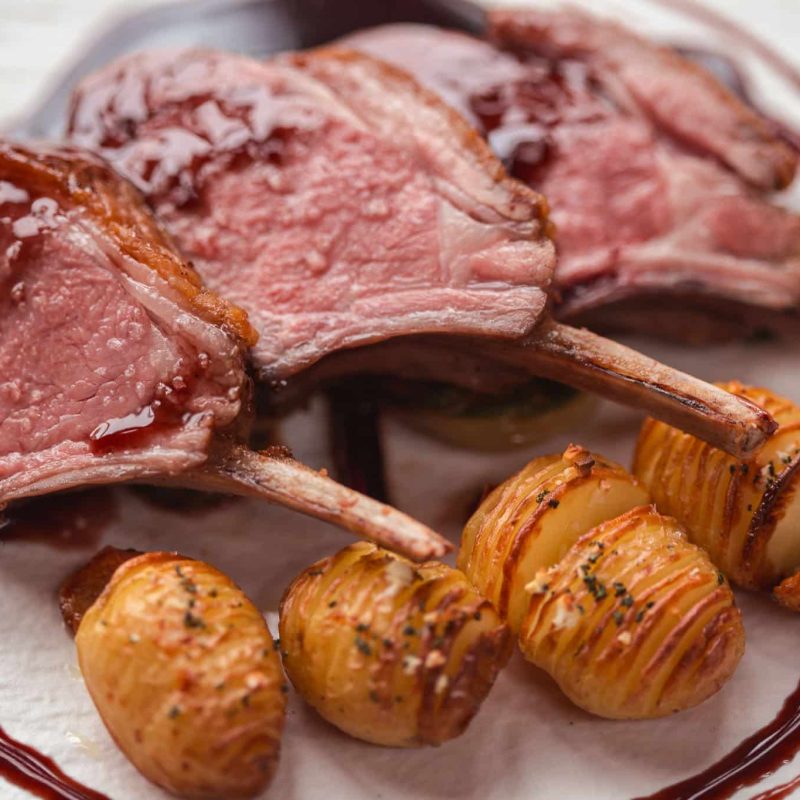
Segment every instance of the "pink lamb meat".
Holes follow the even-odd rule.
[[[796,156],[762,119],[707,74],[666,48],[658,47],[618,25],[574,10],[500,12],[490,15],[492,44],[458,33],[417,25],[386,26],[354,35],[344,42],[410,70],[467,116],[482,133],[513,174],[548,197],[559,255],[556,282],[560,295],[559,317],[699,340],[745,333],[753,328],[797,325],[800,302],[800,216],[771,203],[765,193],[786,187],[794,175]]]

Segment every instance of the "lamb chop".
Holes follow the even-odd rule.
[[[361,361],[375,342],[379,367],[393,372],[392,360],[382,356],[399,350],[406,363],[453,346],[475,361],[494,362],[598,392],[635,405],[737,453],[747,452],[771,430],[772,422],[752,406],[606,339],[552,322],[547,312],[547,294],[555,261],[545,203],[539,195],[509,177],[481,139],[463,119],[404,72],[353,51],[328,49],[261,62],[222,52],[145,53],[127,57],[85,80],[74,96],[69,132],[74,141],[99,152],[142,190],[178,244],[214,290],[245,307],[263,336],[250,355],[262,379],[280,383],[329,357]]]
[[[264,498],[332,522],[420,558],[442,555],[449,546],[436,534],[397,511],[365,497],[300,464],[280,450],[258,455],[240,444],[250,392],[241,350],[257,338],[244,312],[205,289],[194,271],[179,257],[136,191],[96,157],[73,149],[30,148],[0,142],[0,506],[17,499],[90,484],[135,480],[212,489]]]
[[[762,118],[709,75],[669,49],[658,47],[616,24],[574,9],[490,12],[489,35],[497,46],[463,34],[419,25],[387,26],[355,34],[342,43],[373,54],[411,71],[474,123],[513,174],[549,198],[559,254],[556,282],[562,300],[556,312],[560,319],[590,323],[607,329],[630,329],[697,341],[739,336],[755,329],[796,330],[800,317],[800,216],[770,203],[766,193],[788,186],[795,172],[796,154]]]

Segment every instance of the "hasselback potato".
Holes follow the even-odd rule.
[[[674,519],[659,515],[653,507],[640,507],[598,526],[577,541],[557,564],[541,571],[529,586],[530,605],[520,631],[520,647],[526,658],[549,673],[573,702],[594,714],[610,718],[646,718],[662,716],[697,705],[717,691],[733,673],[744,650],[744,633],[740,615],[726,580],[699,548],[689,543]]]
[[[298,692],[326,719],[352,736],[374,743],[391,746],[437,745],[462,733],[487,694],[511,652],[511,634],[490,603],[478,595],[461,573],[440,563],[416,564],[368,543],[357,543],[311,566],[296,578],[284,594],[280,615],[280,639],[285,669]]]
[[[637,506],[649,503],[649,496],[645,488],[619,465],[577,446],[570,446],[564,453],[539,457],[495,489],[484,501],[464,529],[457,565],[482,594],[492,602],[514,631],[518,631],[529,599],[524,589],[540,569],[557,562],[577,539],[598,524]]]
[[[714,562],[735,582],[747,588],[770,588],[800,568],[800,494],[800,407],[766,389],[749,387],[733,381],[722,387],[759,405],[775,418],[780,428],[750,460],[740,461],[700,440],[663,423],[648,418],[641,429],[634,461],[634,473],[647,486],[660,511],[676,516],[692,540],[706,549]]]
[[[76,644],[84,681],[106,726],[121,749],[145,777],[174,794],[189,798],[244,798],[256,796],[269,782],[277,764],[285,707],[285,686],[277,653],[261,613],[229,578],[206,564],[171,553],[125,554],[118,558],[108,550],[64,585],[61,602],[69,623],[77,623]],[[105,588],[99,586],[98,575],[107,567],[114,570]],[[92,587],[103,590],[87,607],[86,599]]]
[[[458,562],[473,582],[508,618],[526,658],[549,672],[572,701],[593,713],[610,718],[643,718],[659,716],[697,705],[717,690],[732,674],[743,652],[744,636],[739,612],[727,581],[698,547],[690,544],[674,519],[663,517],[648,502],[646,490],[623,468],[573,445],[564,454],[538,458],[488,496],[465,528]]]

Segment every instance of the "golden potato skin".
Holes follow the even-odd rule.
[[[280,639],[285,669],[298,692],[327,720],[352,736],[381,745],[403,747],[439,744],[461,734],[475,714],[511,654],[511,634],[490,603],[478,595],[460,572],[437,562],[416,564],[367,542],[359,542],[311,566],[297,577],[284,594],[280,617]]]
[[[492,602],[514,631],[518,632],[529,601],[524,588],[540,569],[557,561],[577,539],[598,524],[630,509],[651,502],[647,490],[619,465],[571,444],[564,453],[537,458],[494,490],[483,502],[464,528],[457,564],[481,594]]]
[[[782,581],[779,585],[775,587],[773,594],[778,603],[789,610],[800,613],[800,571],[794,575]]]
[[[58,598],[59,608],[65,623],[74,636],[85,614],[103,592],[117,568],[126,561],[141,555],[141,551],[119,549],[112,546],[107,546],[102,549],[86,564],[65,580],[60,588]]]
[[[800,407],[766,389],[749,387],[733,381],[719,386],[749,400],[770,413],[779,425],[778,431],[749,461],[740,461],[696,438],[663,423],[648,418],[642,427],[635,454],[633,472],[648,488],[658,509],[679,519],[692,540],[706,549],[712,559],[735,583],[750,589],[767,589],[800,567],[800,537],[793,536],[794,520],[800,525]],[[786,531],[778,526],[786,519]]]
[[[582,537],[557,564],[540,572],[529,587],[531,603],[520,632],[520,648],[527,659],[548,672],[573,702],[592,713],[608,718],[635,719],[658,717],[695,706],[714,694],[731,677],[744,651],[744,629],[728,583],[699,548],[689,543],[674,519],[659,515],[653,507],[640,507],[599,526]]]
[[[206,564],[169,553],[150,553],[125,561],[115,572],[101,595],[82,617],[76,636],[79,663],[87,687],[113,739],[144,776],[175,795],[188,798],[247,798],[255,796],[269,783],[276,767],[285,712],[285,686],[277,653],[262,615],[228,577]]]

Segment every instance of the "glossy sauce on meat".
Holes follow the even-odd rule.
[[[123,59],[86,79],[75,92],[70,127],[73,140],[96,149],[143,192],[176,242],[212,289],[245,307],[262,336],[250,354],[262,380],[284,380],[334,352],[411,334],[443,332],[514,339],[531,331],[543,312],[554,258],[540,196],[501,173],[481,140],[447,107],[403,74],[358,53],[330,49],[260,62],[228,53],[198,50],[137,54]]]
[[[513,175],[548,197],[559,254],[555,282],[561,298],[554,311],[560,318],[679,337],[716,338],[712,320],[722,318],[741,335],[756,325],[789,325],[800,316],[800,217],[770,202],[765,193],[790,181],[796,158],[769,123],[686,60],[618,26],[576,11],[554,13],[532,10],[489,14],[494,44],[455,32],[416,25],[387,26],[356,33],[342,43],[386,59],[409,71],[461,111],[482,133]],[[682,100],[678,87],[685,85],[691,99]],[[729,80],[734,73],[715,62]],[[622,313],[614,313],[621,303],[631,303]],[[696,312],[687,325],[686,310]]]
[[[173,250],[136,192],[92,154],[67,148],[27,147],[0,142],[0,502],[86,483],[117,481],[139,475],[179,471],[204,460],[212,428],[229,426],[237,417],[246,385],[240,344],[226,332],[246,323],[244,314],[204,290],[198,278]]]

